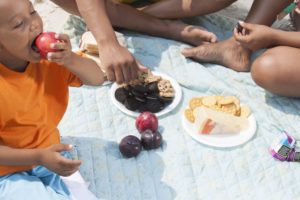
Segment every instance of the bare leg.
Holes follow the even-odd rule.
[[[164,19],[174,19],[186,17],[196,16],[208,14],[215,12],[224,8],[236,1],[237,0],[224,0],[220,1],[216,0],[164,0],[157,3],[148,6],[142,9],[144,12],[153,16]]]
[[[184,55],[192,58],[199,61],[211,62],[215,62],[230,68],[236,71],[250,71],[250,59],[251,51],[247,49],[243,48],[232,38],[224,41],[216,44],[206,45],[198,47],[191,49],[185,49],[183,52]],[[277,14],[287,6],[292,0],[287,1],[277,0],[255,0],[249,13],[247,19],[246,17],[246,22],[253,23],[268,25],[271,25],[275,19]],[[224,53],[224,49],[227,49],[226,53]]]
[[[113,2],[109,0],[106,0],[106,9],[110,20],[113,26],[123,28],[140,32],[155,36],[157,36],[172,39],[188,43],[194,45],[199,45],[205,43],[216,42],[216,36],[200,27],[188,25],[181,22],[168,20],[162,20],[149,15],[135,9],[129,6]],[[80,14],[77,8],[75,0],[51,0],[55,3],[63,8],[67,11],[73,14],[80,16]]]
[[[300,31],[300,9],[298,9],[297,12],[294,12],[293,19],[292,19],[294,23],[296,31]]]
[[[299,62],[300,53],[300,49],[291,47],[276,47],[266,51],[266,52],[254,61],[251,68],[251,72],[253,80],[260,86],[276,94],[289,97],[300,97],[300,70],[299,66],[295,63]]]

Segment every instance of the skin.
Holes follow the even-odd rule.
[[[39,54],[33,50],[31,46],[36,37],[43,31],[43,24],[40,17],[28,0],[21,1],[15,0],[2,0],[0,3],[0,62],[10,69],[19,72],[24,72],[29,62],[39,62],[41,58]],[[79,160],[70,160],[61,156],[60,151],[68,151],[72,149],[72,146],[65,144],[56,144],[44,149],[17,149],[6,146],[0,139],[0,165],[42,165],[60,175],[64,176],[68,176],[77,171],[81,163]],[[60,52],[48,53],[48,59],[58,63],[62,64],[81,79],[84,84],[95,85],[99,85],[104,81],[104,77],[103,73],[97,64],[93,61],[89,59],[81,57],[71,52],[71,47],[69,39],[67,35],[57,35],[57,38],[63,41],[63,42],[55,44],[51,44],[54,49],[60,50]]]
[[[295,10],[295,12],[293,16],[293,19],[295,27],[297,31],[300,31],[300,4],[298,4],[298,6]]]
[[[237,0],[164,0],[139,9],[146,13],[159,18],[164,19],[176,19],[185,17],[189,17],[209,14],[220,10],[230,5]]]
[[[300,97],[300,81],[299,77],[300,73],[300,69],[296,64],[300,55],[299,44],[299,32],[286,32],[269,28],[269,27],[276,19],[277,14],[292,2],[291,0],[282,1],[276,0],[255,0],[245,21],[253,24],[249,24],[243,23],[244,31],[240,34],[234,28],[234,36],[227,40],[212,44],[202,45],[195,48],[182,50],[184,55],[200,62],[214,62],[225,66],[237,71],[250,71],[255,82],[262,87],[276,94],[291,97]],[[154,16],[162,18],[176,18],[184,16],[191,16],[207,14],[207,12],[211,12],[214,8],[219,9],[217,5],[207,8],[208,3],[203,2],[199,3],[195,1],[173,0],[165,0],[150,6],[146,7],[143,11]],[[249,60],[251,52],[263,48],[270,48],[251,64]],[[293,18],[296,30],[300,31],[300,3],[295,11]],[[221,3],[219,0],[219,6],[228,6],[225,4],[231,1]],[[182,6],[186,4],[192,5],[190,7]],[[210,1],[212,4],[217,1]]]
[[[289,97],[300,97],[300,93],[299,89],[300,85],[300,67],[297,65],[300,54],[300,32],[289,32],[278,30],[262,25],[258,25],[240,22],[240,23],[244,30],[242,32],[238,32],[236,28],[234,31],[234,37],[241,45],[251,49],[253,51],[264,48],[269,48],[251,64],[251,73],[252,77],[255,82],[262,87],[276,94]]]
[[[250,56],[252,52],[248,49],[239,46],[232,36],[230,39],[216,43],[203,45],[193,48],[183,50],[182,54],[199,62],[205,62],[216,63],[230,68],[236,71],[250,71]],[[210,1],[202,0],[201,2],[194,0],[165,0],[149,6],[142,10],[151,15],[165,19],[166,18],[177,18],[189,16],[197,16],[211,13],[226,7],[235,1],[230,0],[218,1]],[[276,15],[292,2],[291,0],[282,1],[280,0],[255,0],[245,21],[251,23],[263,24],[270,26],[276,18]]]
[[[180,41],[194,45],[199,45],[205,43],[212,43],[217,41],[216,36],[212,33],[205,31],[203,28],[195,26],[191,26],[178,21],[162,20],[149,15],[128,6],[114,2],[110,0],[105,0],[101,1],[97,0],[51,0],[55,3],[71,13],[83,17],[95,37],[97,42],[100,47],[99,54],[102,66],[107,73],[108,79],[120,83],[128,81],[136,77],[138,69],[145,70],[145,67],[140,64],[128,51],[128,50],[118,44],[112,28],[112,26],[122,28],[124,28],[150,35],[162,37]]]
[[[252,52],[250,49],[240,46],[238,42],[232,37],[228,39],[215,44],[199,46],[199,47],[188,49],[184,49],[182,52],[184,56],[191,58],[200,62],[207,62],[216,63],[230,68],[236,71],[242,72],[246,72],[250,71],[250,65],[251,67],[250,58]],[[278,0],[265,0],[263,1],[259,0],[255,0],[247,17],[245,21],[251,23],[256,24],[260,24],[270,26],[275,20],[278,13],[280,12],[288,5],[292,2],[288,0],[284,1]]]

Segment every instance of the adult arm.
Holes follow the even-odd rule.
[[[77,6],[80,13],[86,22],[88,27],[93,34],[96,40],[99,47],[99,56],[101,63],[102,67],[105,69],[108,79],[120,83],[136,78],[139,65],[135,59],[128,50],[120,45],[117,40],[113,29],[107,14],[106,7],[106,0],[76,0]]]

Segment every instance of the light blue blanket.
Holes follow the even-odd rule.
[[[183,93],[182,103],[173,111],[165,117],[159,120],[164,140],[163,146],[159,150],[144,151],[136,158],[124,159],[118,149],[118,142],[125,136],[130,134],[139,135],[135,127],[135,119],[127,116],[117,109],[110,100],[109,94],[110,86],[94,87],[71,88],[69,106],[60,127],[64,142],[76,144],[77,148],[73,153],[75,157],[84,161],[80,170],[84,177],[90,184],[90,188],[99,198],[109,200],[169,200],[174,199],[187,200],[210,199],[300,199],[300,170],[299,163],[280,162],[273,159],[268,152],[268,147],[283,129],[287,130],[290,134],[300,139],[300,121],[299,112],[300,104],[299,100],[279,97],[271,94],[259,87],[253,82],[249,73],[238,73],[218,65],[212,64],[199,64],[183,57],[179,51],[188,45],[177,42],[124,31],[129,49],[139,61],[150,68],[167,74],[177,80],[182,87]],[[183,129],[181,125],[181,112],[191,97],[203,95],[235,95],[243,102],[250,106],[258,124],[258,128],[255,137],[244,145],[236,148],[226,149],[217,149],[203,145],[192,139]],[[234,23],[222,18],[218,18],[213,15],[205,18],[195,18],[193,22],[202,24],[209,29],[217,33],[220,38],[225,38],[229,36]]]

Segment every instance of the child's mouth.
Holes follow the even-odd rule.
[[[37,36],[33,41],[31,45],[32,50],[36,52],[36,53],[40,53],[40,52],[37,46],[36,47],[36,42]]]

